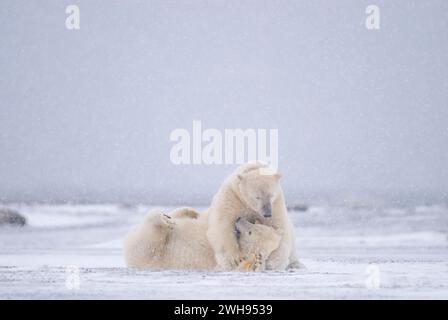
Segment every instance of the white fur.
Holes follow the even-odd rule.
[[[263,164],[257,163],[242,165],[226,179],[213,199],[211,206],[207,211],[208,221],[207,237],[215,253],[215,257],[219,268],[225,270],[231,270],[235,268],[244,256],[233,234],[233,225],[238,217],[259,220],[266,225],[274,227],[281,236],[280,246],[270,254],[266,263],[266,269],[282,270],[299,267],[299,262],[297,258],[295,244],[294,228],[288,217],[283,192],[279,183],[280,174],[268,175],[262,173],[268,167]],[[267,218],[263,217],[263,205],[268,203],[272,206],[272,217]]]
[[[194,209],[184,208],[171,213],[172,217],[165,215],[159,210],[154,210],[148,213],[142,224],[128,234],[125,240],[124,249],[126,264],[130,267],[145,267],[157,269],[199,269],[208,270],[216,268],[216,262],[213,251],[206,236],[207,222],[195,218]],[[254,224],[244,221],[234,224],[234,235],[236,226],[241,235],[237,244],[243,251],[245,258],[241,261],[239,270],[263,270],[266,257],[270,255],[272,251],[278,247],[281,238],[272,227]]]

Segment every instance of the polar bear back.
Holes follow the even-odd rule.
[[[161,267],[175,269],[201,269],[206,270],[213,269],[216,265],[213,251],[206,236],[207,223],[204,221],[188,218],[175,219],[175,226],[171,233],[165,249],[163,264]]]
[[[157,209],[148,213],[142,224],[129,233],[125,239],[124,248],[124,253],[127,266],[132,267],[142,267],[156,269],[211,269],[215,267],[216,263],[214,258],[214,254],[209,244],[206,234],[207,225],[205,221],[189,218],[170,218]]]

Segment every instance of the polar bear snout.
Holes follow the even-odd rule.
[[[265,203],[262,208],[262,213],[265,218],[268,218],[272,216],[272,207],[270,202],[266,203]]]

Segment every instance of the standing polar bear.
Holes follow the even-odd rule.
[[[148,213],[142,224],[128,234],[124,244],[124,253],[127,266],[132,267],[146,267],[158,269],[188,269],[213,270],[217,266],[214,253],[206,237],[207,223],[196,218],[198,213],[188,208],[177,209],[168,216],[159,210],[154,210]],[[266,258],[279,246],[280,236],[274,228],[260,224],[254,224],[244,219],[240,218],[234,222],[232,239],[236,237],[239,247],[247,258],[238,265],[237,270],[242,271],[261,271],[265,269]]]
[[[259,221],[268,226],[275,228],[281,237],[279,247],[271,253],[266,262],[266,268],[272,270],[284,270],[288,268],[299,268],[300,266],[296,253],[294,230],[293,226],[288,217],[283,192],[279,183],[282,174],[271,172],[266,164],[258,163],[248,163],[240,166],[226,179],[213,199],[210,207],[205,213],[208,217],[208,224],[207,237],[214,251],[218,268],[225,270],[233,270],[246,258],[239,245],[233,231],[235,222],[240,217],[250,220]]]

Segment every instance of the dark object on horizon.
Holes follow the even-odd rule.
[[[26,218],[22,215],[16,211],[11,209],[5,208],[0,208],[0,226],[5,225],[24,226],[26,223]]]
[[[119,203],[118,206],[120,209],[129,210],[133,209],[131,210],[133,210],[137,208],[137,205],[135,204],[130,203],[126,202],[122,202],[124,203]]]
[[[304,204],[299,204],[295,205],[292,205],[287,207],[288,212],[289,210],[294,211],[299,211],[306,212],[308,209],[308,205]]]

